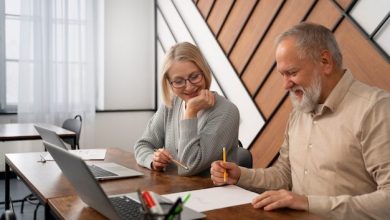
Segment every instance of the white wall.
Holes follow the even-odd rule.
[[[101,148],[112,147],[117,147],[129,151],[133,151],[133,146],[136,141],[140,138],[147,124],[147,123],[154,113],[155,112],[149,111],[151,112],[129,112],[107,113],[99,113],[96,115],[95,128],[95,147]]]
[[[103,109],[154,109],[155,83],[155,43],[154,12],[154,0],[106,0],[104,14],[104,52],[105,56],[104,69],[104,103]]]

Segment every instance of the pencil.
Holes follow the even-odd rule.
[[[189,170],[189,168],[185,165],[180,162],[179,161],[172,158],[171,160],[177,165],[182,167],[183,168],[187,170]],[[155,153],[158,149],[154,149]]]
[[[172,158],[171,160],[177,165],[181,166],[182,167],[187,170],[189,170],[189,168],[185,165],[178,161]]]
[[[225,164],[226,160],[226,149],[227,148],[223,147],[223,161]],[[227,181],[227,173],[225,168],[224,173],[224,177],[223,175],[224,179],[225,184]]]

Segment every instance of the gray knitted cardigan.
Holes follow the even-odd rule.
[[[178,97],[173,98],[171,109],[162,104],[150,120],[142,136],[135,144],[134,149],[137,163],[150,169],[153,157],[154,149],[165,147],[175,159],[176,159],[189,166],[189,171],[171,164],[166,169],[178,169],[178,174],[183,176],[198,175],[205,175],[209,174],[209,169],[213,161],[222,159],[222,148],[226,147],[228,161],[236,162],[236,158],[238,142],[239,118],[239,111],[235,105],[225,98],[215,93],[216,95],[216,101],[214,106],[198,113],[198,118],[180,120],[181,108],[184,101]]]

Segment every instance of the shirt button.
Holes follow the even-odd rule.
[[[306,176],[308,173],[308,172],[305,168],[304,173]]]
[[[314,120],[313,123],[315,126],[317,123],[317,121]]]
[[[309,144],[308,147],[310,149],[312,149],[313,145],[312,147],[312,144]]]

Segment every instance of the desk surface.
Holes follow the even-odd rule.
[[[18,153],[16,154],[6,154],[6,162],[27,185],[31,189],[39,196],[40,200],[49,205],[51,210],[58,216],[64,219],[104,219],[104,217],[81,201],[75,192],[73,188],[62,174],[55,162],[51,161],[44,163],[37,162],[40,158],[39,153]],[[144,190],[151,190],[160,194],[171,193],[198,189],[212,187],[213,185],[209,177],[181,177],[176,175],[175,171],[163,173],[148,170],[137,165],[135,160],[133,154],[119,149],[109,148],[106,155],[105,161],[117,163],[144,173],[144,177],[139,177],[116,180],[102,181],[101,184],[105,192],[110,195],[133,192],[140,187]],[[313,219],[317,220],[324,219],[310,213],[291,210],[281,210],[270,212],[254,209],[249,204],[240,206],[232,207],[205,212],[208,219],[242,219],[248,217],[252,218],[281,219]]]
[[[37,132],[34,127],[35,124],[29,123],[24,124],[22,123],[9,123],[7,124],[0,124],[0,141],[9,141],[28,140],[41,139],[40,135]],[[54,131],[61,137],[64,138],[75,138],[76,134],[73,132],[54,125],[46,124],[36,124],[38,125]]]
[[[275,211],[264,211],[259,209],[255,209],[249,204],[245,204],[247,205],[243,205],[213,210],[205,212],[206,216],[206,219],[221,219],[226,220],[249,219],[256,219],[279,220],[326,220],[326,219],[316,215],[306,212],[287,209],[283,209]],[[49,204],[50,208],[54,211],[57,216],[61,216],[62,219],[87,219],[102,220],[107,219],[93,209],[86,206],[84,202],[80,200],[79,196],[68,196],[57,198],[49,199]]]

